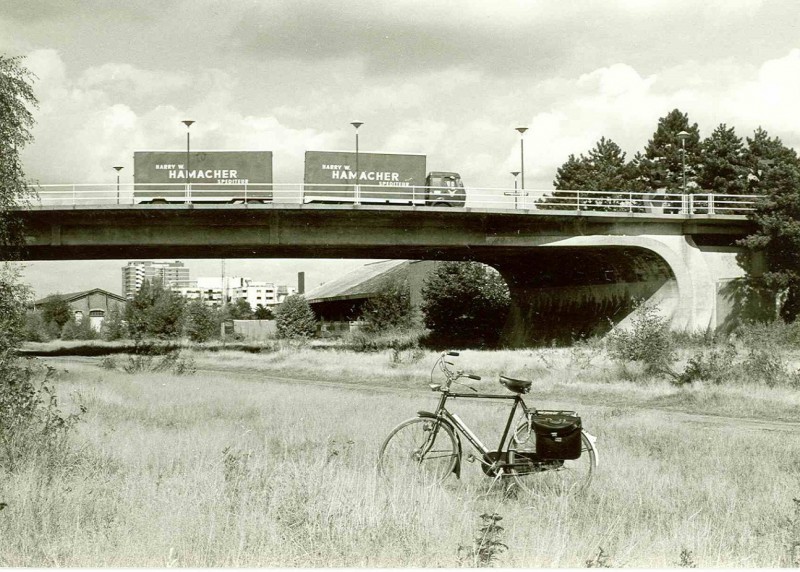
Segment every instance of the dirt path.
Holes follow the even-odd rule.
[[[622,403],[615,399],[611,399],[603,403],[599,403],[593,398],[570,396],[571,403],[603,408],[624,406],[638,412],[646,412],[655,416],[663,416],[673,422],[682,423],[691,423],[706,427],[715,427],[734,426],[738,429],[746,429],[758,431],[800,432],[800,422],[746,417],[738,417],[714,414],[691,412],[672,407],[655,407],[635,404],[628,401]],[[198,367],[196,371],[204,373],[218,373],[227,376],[234,375],[255,381],[294,385],[299,384],[353,391],[371,394],[402,394],[422,396],[426,394],[422,387],[392,387],[380,385],[365,385],[327,380],[298,378],[270,375],[260,371],[242,369]],[[39,358],[51,364],[63,366],[69,363],[99,364],[101,358],[77,356],[49,356]]]

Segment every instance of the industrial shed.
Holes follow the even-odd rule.
[[[425,279],[435,266],[435,261],[388,260],[368,264],[334,280],[323,284],[306,293],[305,296],[318,318],[323,321],[343,324],[358,320],[365,302],[383,292],[392,284],[407,279],[409,286],[412,306],[419,307],[421,300],[421,290]]]
[[[96,288],[95,289],[64,294],[56,294],[34,301],[34,309],[39,309],[47,299],[53,296],[59,296],[65,300],[71,308],[77,322],[85,318],[89,319],[93,329],[99,331],[104,320],[111,310],[116,308],[120,311],[124,310],[126,301],[124,297],[102,289]]]

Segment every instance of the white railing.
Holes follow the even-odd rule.
[[[657,215],[680,215],[745,216],[754,209],[757,196],[704,193],[687,194],[675,193],[658,194],[626,191],[526,190],[502,188],[469,188],[465,190],[449,188],[409,187],[400,188],[372,185],[315,185],[275,183],[252,183],[244,185],[199,184],[119,185],[113,184],[49,184],[36,186],[37,196],[30,201],[31,206],[62,207],[81,207],[159,204],[245,204],[273,203],[294,204],[314,203],[331,204],[428,206],[442,206],[535,212],[561,211],[584,215],[605,213]]]

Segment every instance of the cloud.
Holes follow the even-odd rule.
[[[329,134],[312,129],[289,127],[273,116],[256,116],[242,113],[235,107],[236,80],[221,70],[207,70],[198,76],[172,75],[157,71],[140,69],[130,65],[109,64],[85,70],[75,79],[69,78],[63,61],[55,50],[39,50],[28,55],[27,64],[38,77],[35,87],[40,106],[34,131],[36,142],[24,155],[27,172],[43,183],[101,183],[112,179],[114,165],[124,165],[123,178],[132,176],[132,155],[134,150],[183,148],[185,128],[179,121],[190,116],[198,122],[191,129],[196,149],[262,149],[274,151],[276,160],[284,161],[294,167],[276,173],[276,180],[291,178],[293,182],[302,179],[301,163],[304,151],[309,147],[326,148],[339,138],[339,134]],[[161,103],[165,93],[180,92],[190,86],[193,95],[182,105]]]

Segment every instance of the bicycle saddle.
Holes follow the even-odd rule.
[[[524,380],[514,379],[500,374],[500,383],[513,392],[522,394],[527,393],[531,390],[532,381],[528,380]]]

